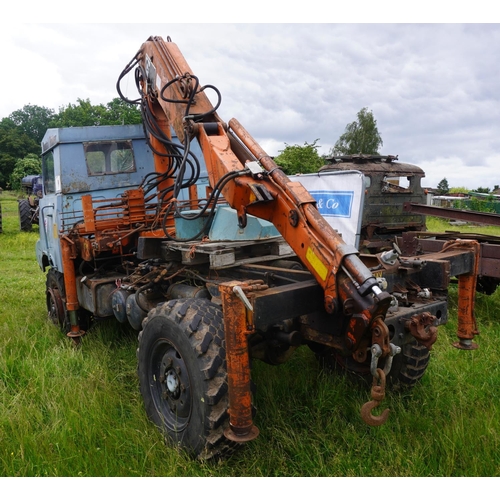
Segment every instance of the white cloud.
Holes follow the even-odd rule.
[[[480,187],[488,187],[493,190],[494,185],[500,185],[500,175],[496,176],[492,175],[493,172],[500,172],[500,155],[494,155],[487,158],[484,165],[466,165],[460,157],[437,158],[429,161],[424,161],[419,164],[426,174],[422,184],[428,187],[436,187],[439,182],[444,178],[446,178],[450,187],[465,187],[470,190],[474,190]]]

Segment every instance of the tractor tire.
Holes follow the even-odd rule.
[[[49,320],[54,324],[59,327],[62,332],[66,334],[70,331],[71,327],[69,316],[66,306],[66,301],[64,281],[64,275],[60,272],[53,268],[50,268],[47,273],[46,284],[46,303]],[[85,331],[89,328],[91,321],[91,314],[84,309],[80,308],[77,313],[78,320],[80,328]]]
[[[19,220],[20,226],[20,231],[24,232],[28,232],[32,231],[32,218],[31,207],[29,201],[24,199],[18,201]]]
[[[402,390],[412,388],[423,376],[429,363],[430,358],[430,354],[428,349],[413,338],[411,341],[403,346],[401,353],[394,357],[391,369],[387,377],[388,387],[394,390]],[[372,376],[370,372],[370,355],[365,363],[356,362],[352,357],[345,358],[340,356],[332,349],[327,348],[315,353],[323,368],[329,371],[342,372],[354,375],[359,377],[368,383],[372,383]]]
[[[160,304],[149,312],[143,323],[143,329],[139,335],[139,345],[137,350],[139,383],[147,415],[172,442],[196,458],[205,459],[230,451],[235,444],[225,438],[224,431],[229,423],[226,361],[222,310],[205,299],[179,299]]]

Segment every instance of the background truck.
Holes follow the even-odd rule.
[[[478,251],[476,241],[455,242],[434,256],[402,258],[394,248],[379,254],[360,254],[353,244],[347,244],[318,208],[338,206],[335,184],[315,197],[297,180],[288,178],[235,118],[225,124],[217,114],[221,95],[213,85],[201,85],[174,43],[151,36],[124,70],[116,86],[122,98],[141,105],[144,126],[89,127],[48,130],[42,142],[43,197],[39,200],[40,236],[36,248],[37,261],[46,275],[46,298],[49,317],[76,341],[86,334],[93,319],[112,317],[138,331],[138,379],[147,414],[170,439],[198,457],[210,457],[256,437],[250,364],[252,358],[276,365],[287,361],[297,348],[308,345],[325,366],[360,373],[372,381],[371,395],[360,414],[368,425],[382,425],[387,419],[387,409],[380,415],[372,413],[384,400],[386,380],[394,385],[412,386],[425,374],[438,325],[447,322],[447,289],[451,276],[459,277],[458,348],[475,349],[474,298]],[[131,101],[120,90],[120,80],[134,70],[139,97]],[[206,92],[215,94],[216,106],[209,101]]]
[[[399,162],[397,156],[360,155],[335,156],[327,159],[328,163],[320,169],[320,173],[351,171],[360,171],[365,177],[365,189],[364,202],[362,207],[359,249],[366,252],[375,253],[392,248],[395,241],[395,237],[400,236],[405,232],[426,230],[425,216],[421,214],[409,213],[404,210],[404,204],[408,202],[412,203],[425,204],[427,195],[421,184],[425,174],[420,167],[406,163]]]

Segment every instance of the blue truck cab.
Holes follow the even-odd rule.
[[[126,125],[119,126],[79,127],[48,129],[42,142],[43,197],[40,201],[40,238],[36,245],[36,254],[38,263],[43,271],[50,266],[62,272],[61,252],[59,242],[60,235],[82,219],[82,195],[91,194],[94,199],[107,199],[117,197],[125,190],[139,186],[145,175],[154,171],[153,155],[147,144],[142,125]]]

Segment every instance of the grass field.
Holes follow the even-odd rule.
[[[363,423],[359,414],[360,406],[369,399],[369,388],[359,382],[321,372],[311,350],[302,347],[287,364],[275,367],[255,362],[253,377],[257,387],[255,424],[260,428],[260,436],[229,458],[205,462],[193,461],[181,452],[165,444],[163,438],[145,415],[138,389],[135,355],[137,334],[110,321],[95,325],[77,350],[47,319],[45,303],[45,277],[36,263],[34,251],[38,233],[19,233],[15,195],[2,193],[0,199],[3,209],[3,232],[0,241],[0,476],[99,477],[148,476],[231,477],[292,477],[373,476],[392,477],[453,476],[500,476],[500,367],[498,361],[500,349],[500,291],[491,296],[478,295],[476,313],[481,336],[476,340],[481,347],[475,351],[460,351],[451,347],[456,331],[456,290],[451,293],[451,321],[440,329],[428,370],[420,383],[411,393],[389,394],[384,402],[391,410],[388,424],[371,429]]]

